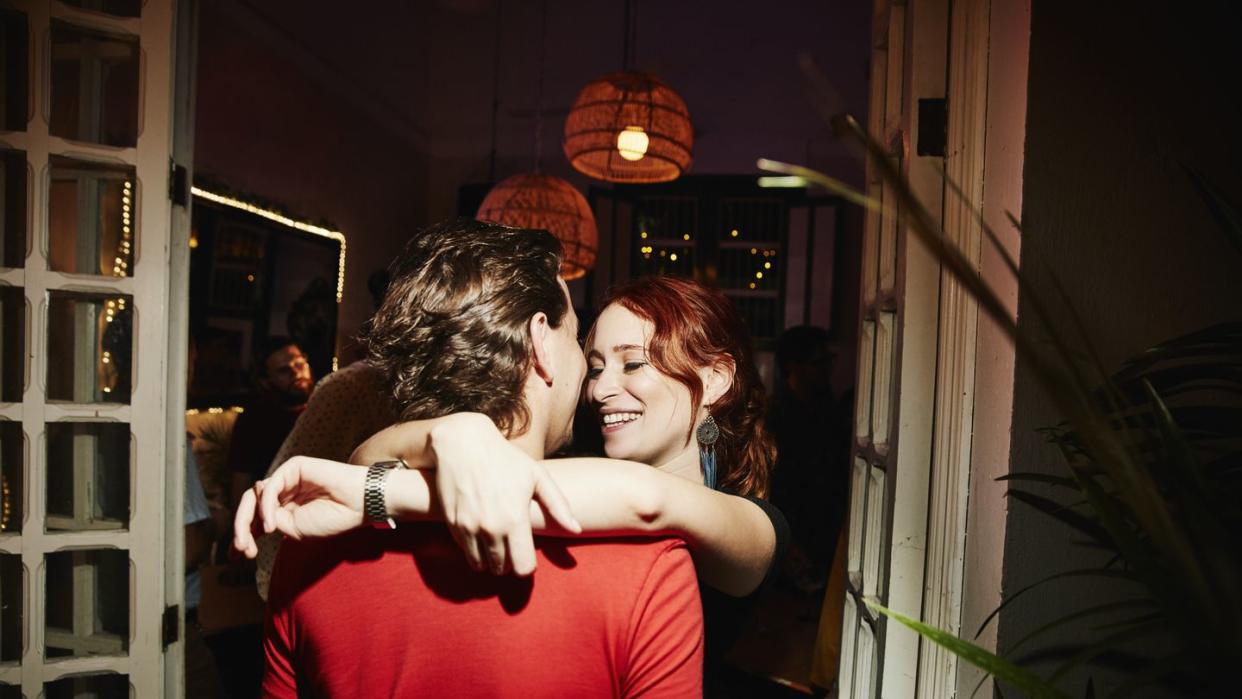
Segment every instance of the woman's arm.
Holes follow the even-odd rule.
[[[684,539],[689,547],[701,580],[719,591],[734,596],[746,596],[755,590],[767,575],[776,554],[776,534],[773,522],[759,506],[744,498],[709,489],[705,486],[639,463],[598,458],[549,459],[543,463],[567,498],[585,534],[596,535],[646,533],[675,535]],[[537,530],[544,525],[539,516],[531,518]],[[551,535],[564,535],[564,531],[552,530]]]
[[[776,542],[775,526],[758,506],[743,498],[724,494],[642,464],[604,459],[562,459],[543,462],[549,474],[558,482],[574,510],[583,531],[592,536],[631,534],[675,534],[687,540],[703,581],[726,594],[741,596],[751,593],[764,578],[774,559]],[[361,525],[364,469],[320,459],[296,456],[246,494],[235,520],[235,546],[249,556],[255,553],[251,525],[257,515],[267,532],[278,530],[295,538],[330,535]],[[386,489],[389,514],[403,520],[447,518],[432,481],[436,473],[428,470],[397,470],[390,473]],[[574,533],[551,524],[543,508],[526,498],[528,532],[532,529],[544,534],[565,535]],[[501,532],[516,527],[493,510],[468,521],[478,536],[502,537],[500,533],[483,535],[482,531]],[[515,450],[499,460],[498,469],[520,474],[526,456]],[[514,567],[520,573],[528,570],[520,560]]]

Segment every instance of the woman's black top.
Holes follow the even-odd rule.
[[[730,596],[705,585],[701,585],[705,630],[705,655],[706,685],[712,685],[713,669],[721,664],[724,656],[738,638],[760,595],[778,575],[789,545],[790,533],[788,523],[779,509],[765,500],[751,496],[742,496],[760,507],[771,521],[775,534],[775,551],[769,568],[762,582],[750,595],[741,598]]]

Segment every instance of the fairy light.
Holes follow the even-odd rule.
[[[245,412],[241,406],[231,406],[229,407],[210,407],[201,409],[191,408],[185,411],[186,416],[194,416],[202,414],[222,414],[226,412],[238,413],[239,414]]]
[[[346,239],[343,233],[292,219],[279,213],[261,208],[249,203],[221,195],[193,186],[190,191],[195,195],[212,202],[251,213],[291,228],[323,237],[339,242],[340,246],[336,298],[338,305],[342,300],[345,277]]]

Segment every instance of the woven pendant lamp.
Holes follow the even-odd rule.
[[[517,227],[549,230],[562,243],[563,249],[561,275],[566,281],[580,278],[593,268],[597,254],[598,234],[592,211],[582,194],[568,182],[557,177],[536,172],[513,175],[495,185],[485,197],[476,215],[476,219],[495,222]]]
[[[685,173],[692,163],[693,127],[686,104],[678,94],[654,75],[633,71],[624,71],[602,77],[586,85],[579,94],[565,122],[563,149],[566,157],[574,168],[587,176],[604,181],[624,183],[647,183],[671,181]]]

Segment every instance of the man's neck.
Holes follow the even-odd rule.
[[[537,421],[532,418],[527,430],[522,435],[508,439],[510,443],[517,447],[524,453],[536,460],[542,460],[545,456],[546,429]]]

